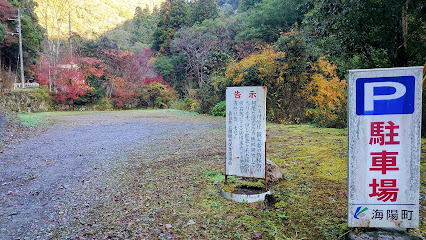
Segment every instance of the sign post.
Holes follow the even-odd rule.
[[[420,134],[421,121],[422,67],[355,70],[349,70],[348,112],[348,227],[354,227],[419,228],[420,148]]]
[[[243,177],[260,178],[265,178],[265,188],[266,186],[266,87],[229,87],[226,91],[226,157],[226,176],[230,175]]]

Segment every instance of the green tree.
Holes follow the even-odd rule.
[[[262,40],[268,43],[273,43],[279,38],[281,34],[290,30],[294,23],[300,23],[303,18],[303,14],[299,10],[299,6],[306,0],[263,0],[262,2],[256,5],[256,8],[252,8],[250,14],[247,18],[247,28],[239,35],[245,36],[245,38],[253,39],[253,38]]]
[[[319,42],[324,50],[328,51],[335,56],[339,57],[344,65],[355,61],[355,65],[365,68],[405,66],[423,64],[426,53],[426,41],[424,41],[426,26],[424,10],[424,3],[420,0],[367,0],[363,1],[353,0],[311,0],[307,7],[308,11],[306,15],[306,26],[314,26],[312,32],[320,37]]]
[[[262,2],[262,0],[240,0],[239,5],[239,10],[242,11],[246,11],[250,9],[251,8],[252,8],[258,3]]]
[[[0,23],[0,41],[2,42],[4,41],[6,36],[7,36],[7,31],[6,26]]]
[[[227,3],[226,3],[224,4],[220,7],[220,8],[222,12],[223,12],[226,17],[228,17],[234,13],[234,8],[232,7],[233,6]]]
[[[214,19],[218,17],[219,15],[219,9],[217,4],[215,0],[197,0],[192,2],[191,3],[191,19],[193,23],[202,23],[204,20],[209,19]]]
[[[232,6],[235,11],[238,8],[239,4],[239,0],[218,0],[217,2],[220,7],[224,6],[222,5],[226,5],[228,4]]]
[[[10,32],[16,32],[16,25],[13,21],[9,21],[8,18],[13,18],[17,11],[12,5],[5,0],[0,0],[0,71],[4,66],[7,60],[10,66],[15,60],[12,61],[12,58],[15,59],[10,53],[11,49],[10,47],[12,44],[17,42],[17,37],[7,33]]]
[[[188,4],[185,0],[176,0],[171,2],[171,4],[165,3],[161,4],[160,14],[161,18],[154,33],[153,38],[153,42],[152,47],[158,51],[162,54],[170,54],[170,44],[176,32],[182,27],[188,25],[190,18],[190,8]]]
[[[148,4],[144,9],[138,6],[135,11],[135,16],[133,20],[133,32],[132,30],[133,35],[132,40],[135,42],[140,42],[144,44],[152,44],[152,38],[155,31],[157,27],[159,20],[159,14],[158,10],[153,10],[151,14]]]
[[[177,90],[180,95],[184,95],[186,90],[184,89],[188,85],[186,81],[187,77],[187,63],[184,56],[180,55],[173,55],[171,56],[161,56],[156,59],[155,64],[155,69],[158,74],[163,77],[166,82],[170,83],[173,88]]]
[[[24,55],[24,66],[26,70],[34,64],[35,64],[39,55],[40,45],[45,36],[43,28],[38,24],[38,19],[34,11],[36,4],[33,0],[21,1],[19,2],[15,0],[10,2],[14,7],[22,9],[21,10],[22,42]],[[6,52],[12,56],[18,56],[19,49],[19,45],[17,41],[13,44],[12,44]]]

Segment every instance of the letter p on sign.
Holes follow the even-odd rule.
[[[402,76],[400,77],[391,77],[369,78],[360,78],[356,80],[356,115],[377,115],[400,114],[412,114],[414,110],[415,77],[411,76]]]

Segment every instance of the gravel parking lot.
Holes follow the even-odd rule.
[[[224,121],[220,119],[200,116],[174,111],[122,111],[120,112],[72,113],[52,115],[43,119],[48,125],[27,130],[26,134],[8,138],[0,149],[0,239],[30,239],[55,237],[58,231],[66,231],[56,236],[73,238],[81,236],[82,232],[75,230],[75,226],[70,227],[76,220],[94,213],[81,210],[87,205],[93,206],[109,201],[98,192],[109,187],[119,191],[120,186],[109,186],[111,180],[126,174],[120,170],[129,156],[143,156],[144,161],[154,162],[180,151],[180,143],[185,137],[191,141],[190,146],[182,156],[195,154],[200,148],[201,141],[192,138],[209,129],[224,129]]]

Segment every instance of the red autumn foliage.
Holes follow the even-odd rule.
[[[153,83],[157,82],[167,86],[170,87],[170,84],[165,81],[164,80],[162,76],[160,76],[153,78],[145,77],[142,81],[143,84],[147,86],[151,84],[152,83]]]
[[[104,60],[107,66],[105,71],[108,76],[107,78],[112,89],[112,98],[117,107],[131,107],[137,105],[143,88],[153,82],[159,82],[163,84],[168,85],[163,79],[156,74],[153,64],[150,60],[155,54],[153,50],[149,49],[144,49],[140,54],[136,55],[129,51],[124,51],[116,49],[112,50],[103,50],[100,57]]]
[[[8,19],[13,18],[17,13],[17,9],[10,5],[7,0],[0,0],[0,24],[3,24],[5,27],[7,32],[17,32],[14,29],[13,31],[9,25],[13,22],[8,20]],[[4,40],[0,42],[0,48],[3,47],[7,47],[14,43],[15,43],[19,40],[17,38],[9,34],[7,34]]]
[[[57,70],[57,74],[55,80],[55,91],[56,97],[64,103],[73,104],[74,100],[78,100],[82,96],[83,96],[89,91],[93,90],[87,82],[83,71],[76,66],[73,62],[65,61],[64,64],[58,65]]]
[[[85,73],[84,69],[80,69],[76,63],[80,59],[76,58],[72,59],[68,58],[61,59],[58,63],[54,63],[48,59],[48,57],[42,54],[36,66],[36,71],[35,78],[37,82],[41,85],[46,85],[50,83],[54,86],[54,98],[61,101],[63,103],[73,104],[74,100],[76,100],[83,96],[89,91],[93,90],[90,86],[86,81]]]
[[[48,85],[49,83],[49,76],[53,75],[48,73],[53,73],[52,68],[53,67],[49,68],[49,63],[47,55],[41,54],[39,60],[35,66],[34,65],[35,70],[36,68],[34,76],[37,82],[41,85]]]
[[[117,49],[100,50],[99,58],[93,57],[84,57],[74,56],[74,58],[63,58],[57,63],[52,62],[46,55],[41,55],[40,60],[36,66],[36,80],[42,85],[46,85],[50,83],[54,86],[54,97],[62,102],[71,104],[89,91],[94,90],[86,80],[96,81],[97,87],[105,89],[105,96],[111,98],[117,107],[124,108],[128,108],[135,107],[141,104],[141,96],[147,86],[153,83],[160,83],[169,87],[170,85],[157,75],[154,69],[152,58],[155,54],[153,50],[147,49],[136,55],[129,51],[124,51]]]
[[[84,76],[88,76],[92,75],[97,77],[100,78],[104,75],[107,67],[104,62],[104,61],[97,58],[91,57],[79,57],[81,58],[77,58],[79,63],[79,69],[86,75]]]

